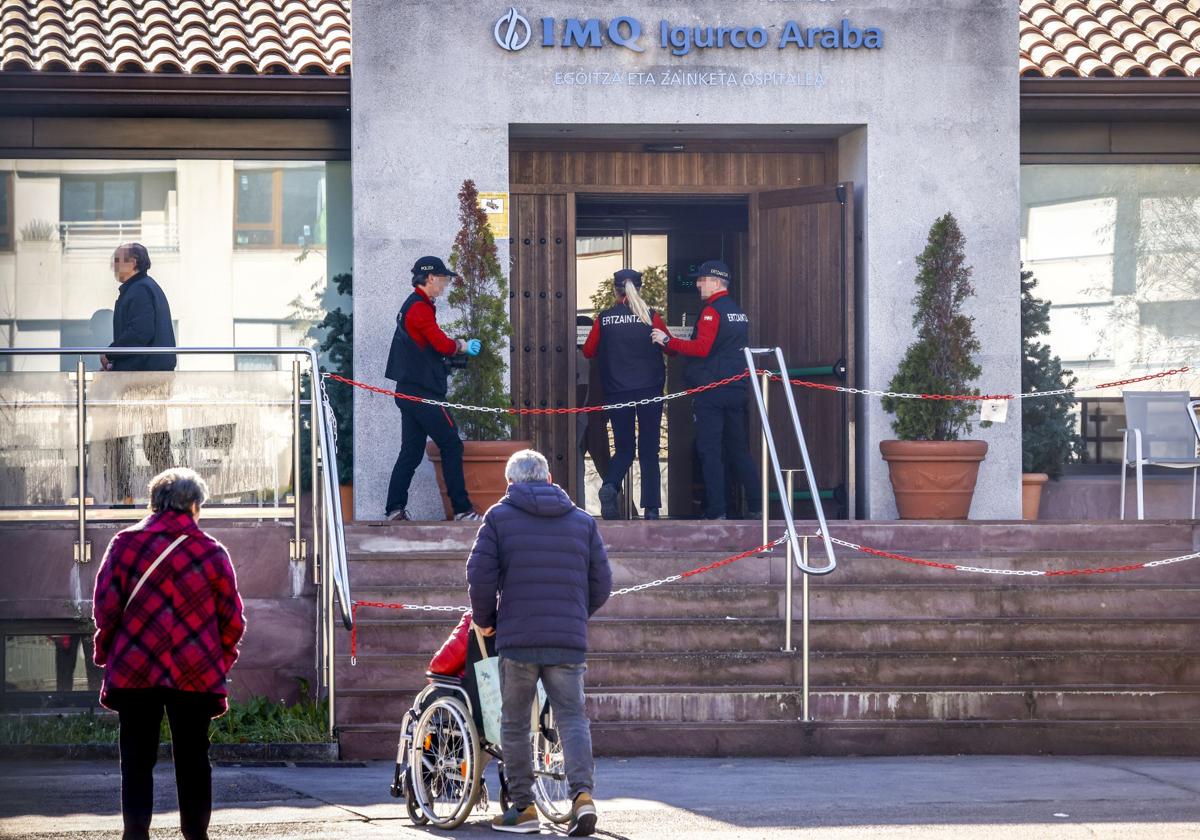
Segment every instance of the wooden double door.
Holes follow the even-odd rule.
[[[825,186],[747,190],[748,227],[733,253],[734,294],[750,318],[753,345],[782,348],[790,368],[841,368],[843,376],[809,372],[802,377],[817,382],[855,385],[855,321],[853,185],[842,183]],[[511,382],[516,407],[551,409],[574,406],[576,397],[576,335],[575,228],[578,193],[525,190],[513,194],[510,221]],[[827,516],[854,516],[854,402],[843,394],[797,387],[795,394],[818,485],[824,491]],[[578,487],[577,422],[573,414],[524,415],[518,430],[548,457],[557,482],[568,488]],[[769,414],[784,467],[802,466],[781,386],[773,387]],[[690,438],[673,430],[679,426],[672,414],[671,462],[690,463]],[[686,506],[674,501],[690,491],[677,489],[692,477],[672,466],[672,516],[687,515]],[[755,410],[751,412],[750,434],[758,458],[761,428]],[[797,512],[811,511],[802,495],[798,500]],[[680,380],[673,370],[670,386]]]

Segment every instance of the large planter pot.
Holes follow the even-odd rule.
[[[888,466],[900,519],[967,519],[969,514],[980,463],[985,457],[988,446],[985,441],[905,441],[894,440],[880,442],[880,451]]]
[[[339,491],[343,521],[346,522],[354,520],[353,499],[353,484],[339,484]]]
[[[1043,487],[1049,479],[1049,475],[1044,473],[1023,473],[1022,478],[1022,492],[1023,520],[1037,520],[1039,516],[1039,510]]]
[[[519,450],[531,448],[532,441],[513,440],[509,441],[466,441],[463,461],[466,489],[477,511],[483,512],[500,500],[506,492],[507,482],[504,476],[504,469],[510,456]],[[441,466],[440,452],[434,442],[428,442],[426,452],[434,467],[446,519],[453,519],[453,510],[447,493]]]

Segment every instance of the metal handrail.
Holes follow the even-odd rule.
[[[797,567],[809,575],[822,575],[830,573],[836,569],[837,563],[832,541],[824,514],[798,412],[790,379],[785,379],[783,383],[793,427],[801,453],[805,475],[818,521],[828,563],[821,567],[813,567],[807,563],[807,553],[802,554],[792,509],[792,499],[787,489],[775,444],[764,394],[758,387],[752,387],[762,423],[763,434],[773,470],[788,531],[788,538]],[[781,348],[757,348],[745,347],[744,353],[750,377],[753,383],[757,369],[754,356],[774,353],[779,370],[788,370]],[[768,501],[764,496],[763,502],[764,518],[767,514]],[[764,376],[764,383],[769,383],[769,379]]]
[[[275,355],[305,356],[309,359],[311,379],[313,383],[312,415],[318,424],[319,441],[325,456],[325,468],[322,472],[324,512],[331,525],[325,529],[329,541],[326,557],[332,561],[332,578],[346,630],[353,628],[352,607],[341,505],[336,476],[336,447],[328,401],[324,396],[324,388],[316,349],[300,347],[82,347],[24,348],[0,348],[0,356],[54,355],[59,356],[117,355]],[[79,498],[81,539],[79,551],[84,552],[85,541],[83,535],[86,506],[81,479]],[[83,423],[78,433],[83,435]],[[82,357],[78,367],[82,370]],[[83,387],[81,375],[79,389]]]

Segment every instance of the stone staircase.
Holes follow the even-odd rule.
[[[1001,753],[1197,754],[1200,747],[1200,560],[1126,574],[1035,578],[955,573],[840,550],[837,572],[811,581],[811,723],[801,722],[801,656],[783,652],[784,557],[781,549],[680,582],[612,599],[592,621],[588,689],[596,752],[603,755],[798,755]],[[1107,567],[1189,553],[1200,548],[1200,526],[1193,522],[1111,523],[834,523],[836,537],[944,562],[1017,569]],[[457,620],[457,614],[361,609],[357,667],[349,667],[349,634],[339,633],[337,707],[342,755],[347,758],[393,757],[401,716],[422,684],[427,661]],[[465,605],[465,558],[476,529],[464,524],[357,525],[346,528],[352,588],[358,600]],[[617,588],[675,574],[759,544],[762,527],[754,523],[602,522]],[[799,647],[800,585],[796,580],[795,643]]]

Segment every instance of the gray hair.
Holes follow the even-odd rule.
[[[203,506],[208,497],[207,485],[200,475],[188,468],[171,468],[160,473],[151,480],[149,486],[150,508],[156,513],[168,510],[191,513],[194,506]]]
[[[505,478],[511,483],[548,482],[550,477],[549,465],[546,458],[540,453],[531,449],[525,449],[514,453],[508,460],[505,470]]]

